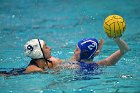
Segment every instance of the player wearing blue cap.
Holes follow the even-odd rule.
[[[79,62],[80,69],[94,70],[95,69],[99,67],[97,66],[108,66],[116,64],[118,61],[129,49],[127,45],[123,40],[118,37],[116,38],[114,38],[114,40],[118,46],[119,48],[119,50],[118,50],[105,59],[102,60],[97,62],[93,62],[94,57],[98,55],[101,50],[102,46],[104,42],[104,41],[102,38],[99,43],[98,40],[94,38],[86,38],[81,40],[77,43],[76,48],[74,52],[74,56],[73,58],[77,61]]]

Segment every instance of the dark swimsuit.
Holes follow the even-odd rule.
[[[91,63],[83,62],[79,62],[78,65],[80,66],[78,70],[76,72],[76,77],[74,77],[74,80],[90,80],[96,78],[92,76],[96,75],[101,74],[101,72],[99,68],[99,65],[96,63],[95,62]]]
[[[79,62],[80,64],[79,63],[80,67],[80,70],[85,70],[90,71],[97,70],[99,66],[97,63],[89,63],[83,62]]]
[[[0,74],[13,75],[18,75],[27,74],[24,72],[26,69],[27,68],[0,68],[4,70],[6,69],[7,71],[1,71],[0,70]],[[33,65],[38,66],[36,67],[40,67],[36,64],[35,60],[31,60],[28,66]],[[9,71],[8,72],[9,69],[11,70]]]
[[[83,62],[79,62],[80,69],[77,71],[79,75],[80,74],[85,74],[83,75],[92,74],[97,74],[98,71],[97,71],[99,67],[100,66],[96,63],[89,63]]]
[[[25,74],[24,71],[26,70],[26,68],[10,68],[11,70],[10,71],[0,71],[0,74],[6,74],[6,75],[21,75],[21,74]],[[9,70],[9,68],[7,68],[7,70]],[[6,69],[6,68],[5,68]]]

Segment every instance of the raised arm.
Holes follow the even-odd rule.
[[[112,54],[107,58],[96,63],[102,66],[108,66],[116,64],[120,59],[129,49],[126,43],[124,42],[126,41],[124,41],[118,37],[113,40],[115,41],[119,48],[119,50],[118,50]]]

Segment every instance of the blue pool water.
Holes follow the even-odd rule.
[[[112,40],[107,37],[103,30],[103,21],[108,15],[115,14],[121,15],[126,21],[127,26],[122,38],[125,40],[131,49],[115,66],[111,66],[106,68],[102,68],[102,74],[85,76],[75,75],[73,70],[63,70],[57,74],[41,74],[37,73],[35,74],[25,75],[6,77],[0,77],[0,93],[104,93],[140,93],[140,65],[140,51],[140,29],[139,31],[140,23],[140,10],[139,0],[99,0],[38,0],[1,0],[0,3],[0,64],[0,68],[14,68],[26,67],[31,59],[25,57],[23,53],[23,46],[29,39],[36,38],[40,38],[46,41],[48,45],[52,47],[52,55],[61,59],[68,59],[73,55],[73,51],[75,47],[76,42],[81,39],[87,37],[95,37],[99,39],[102,37],[105,41],[103,48],[99,56],[94,59],[99,60],[105,58],[119,48],[116,45]],[[87,77],[91,79],[83,79],[83,77]]]

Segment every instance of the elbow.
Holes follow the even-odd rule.
[[[106,60],[106,64],[104,65],[108,66],[112,66],[116,64],[118,62],[111,60],[113,61],[109,60]]]
[[[123,49],[125,50],[120,50],[121,54],[123,55],[127,53],[127,52],[131,50],[132,49]]]

